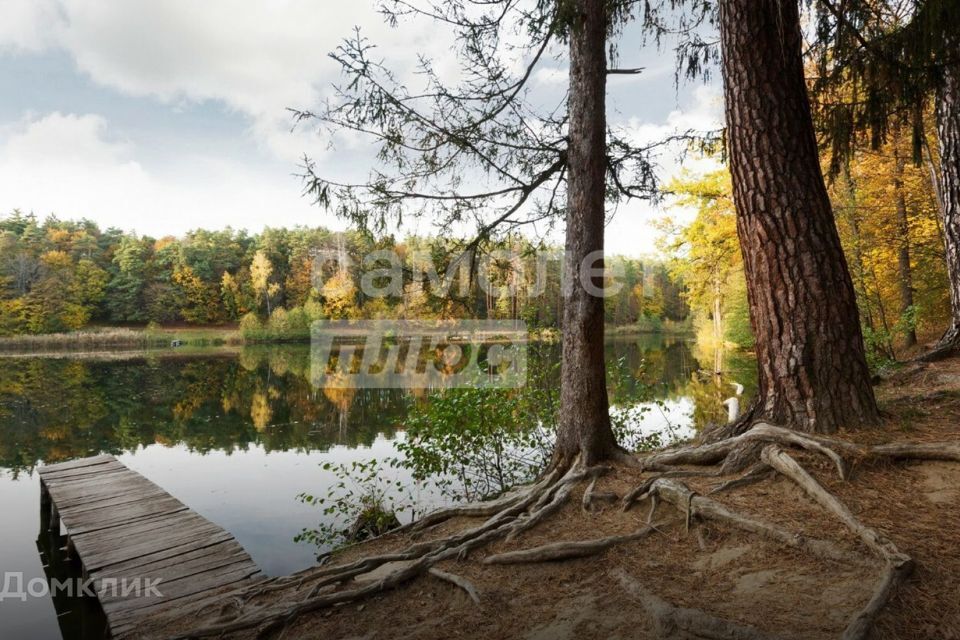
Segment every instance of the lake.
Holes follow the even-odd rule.
[[[46,576],[38,549],[39,486],[36,465],[109,452],[210,520],[232,533],[267,575],[284,575],[315,564],[318,547],[293,540],[304,528],[315,528],[324,518],[321,509],[296,499],[301,492],[323,493],[338,479],[320,465],[393,457],[409,413],[432,401],[429,391],[392,389],[316,389],[310,385],[310,351],[308,346],[275,346],[197,351],[160,350],[144,355],[105,354],[89,358],[0,358],[0,557],[0,573],[23,573],[23,583]],[[727,353],[722,362],[723,375],[714,377],[715,353],[701,353],[691,341],[681,337],[647,334],[612,338],[607,342],[610,400],[616,411],[641,407],[632,426],[644,433],[667,431],[683,438],[710,421],[725,421],[727,411],[721,401],[733,394],[734,382],[745,385],[744,402],[755,391],[755,364],[749,356]],[[92,636],[76,627],[69,602],[54,603],[50,597],[0,600],[0,638],[51,638]],[[527,369],[541,374],[539,384],[558,385],[559,344],[529,344]],[[430,492],[419,497],[425,509],[442,499]]]

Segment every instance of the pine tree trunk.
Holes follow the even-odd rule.
[[[941,83],[936,92],[936,108],[937,134],[940,156],[940,170],[939,181],[942,204],[943,221],[947,268],[949,278],[952,314],[951,324],[929,358],[946,356],[960,349],[960,64],[955,62],[945,67]],[[951,41],[955,61],[960,49],[960,38],[954,36]]]
[[[803,72],[798,4],[795,0],[720,0],[720,18],[729,156],[752,326],[755,334],[759,374],[758,400],[752,415],[790,428],[824,433],[878,421],[878,412],[866,363],[854,290],[838,236],[821,170]]]
[[[618,450],[610,425],[604,361],[604,299],[585,288],[581,273],[586,269],[602,267],[602,261],[584,261],[587,256],[603,250],[606,163],[605,156],[606,132],[605,103],[606,66],[605,47],[607,28],[606,0],[576,0],[572,2],[574,15],[569,38],[570,55],[568,177],[562,333],[561,403],[557,444],[553,460],[558,464],[568,464],[579,454],[583,464],[593,464],[612,455]],[[595,286],[602,287],[602,277],[592,279]]]
[[[894,188],[896,203],[896,216],[898,239],[898,264],[901,305],[901,321],[907,321],[907,317],[913,306],[913,287],[910,251],[909,224],[904,187],[904,175],[906,160],[901,154],[899,148],[899,134],[894,141],[895,164]],[[911,323],[905,327],[905,346],[910,347],[917,343],[916,329]]]

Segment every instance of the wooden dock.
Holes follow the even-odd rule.
[[[38,468],[41,481],[41,527],[57,533],[62,522],[66,531],[66,553],[82,564],[83,578],[91,580],[114,638],[137,636],[138,625],[168,613],[183,613],[184,608],[215,603],[223,594],[265,579],[254,562],[232,535],[195,512],[143,476],[129,469],[112,456],[102,455]]]

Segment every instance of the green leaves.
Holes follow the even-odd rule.
[[[294,537],[294,541],[313,544],[323,551],[345,545],[368,536],[378,535],[399,524],[398,514],[413,512],[413,500],[410,490],[401,480],[388,480],[385,465],[376,459],[351,461],[349,464],[326,462],[319,466],[325,473],[332,474],[336,480],[325,484],[326,490],[322,496],[304,492],[298,495],[297,499],[305,504],[322,507],[321,513],[325,519],[314,529],[304,529]]]

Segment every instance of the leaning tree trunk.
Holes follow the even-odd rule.
[[[751,415],[798,430],[828,433],[843,427],[877,422],[878,413],[865,356],[854,290],[838,236],[821,170],[803,72],[798,4],[796,0],[720,0],[720,18],[728,143],[737,219],[759,370],[758,399]]]
[[[618,449],[611,429],[605,375],[603,339],[604,329],[604,301],[600,295],[587,289],[587,284],[602,290],[603,276],[590,277],[589,269],[602,267],[606,167],[605,154],[606,131],[605,102],[607,13],[605,0],[574,0],[569,40],[570,56],[568,172],[568,204],[566,226],[562,336],[561,403],[557,444],[554,456],[555,464],[568,464],[578,453],[583,463],[592,464],[615,453]],[[588,256],[600,256],[598,261],[589,260]]]
[[[943,357],[960,350],[960,65],[957,61],[960,56],[960,37],[954,36],[950,39],[950,48],[954,56],[952,64],[945,65],[941,82],[936,91],[936,108],[937,134],[940,156],[939,182],[943,217],[943,227],[952,311],[950,325],[929,358]]]

